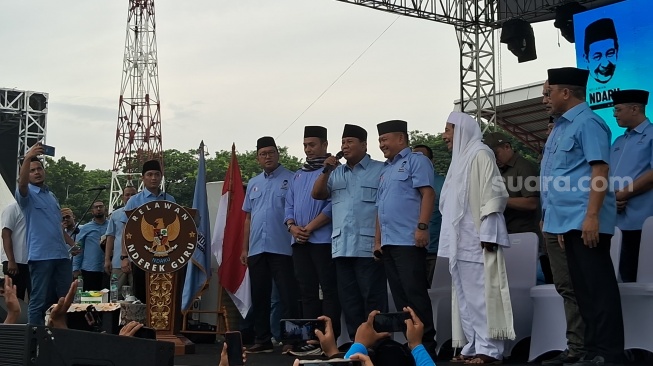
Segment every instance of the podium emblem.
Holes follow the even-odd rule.
[[[160,273],[168,273],[177,271],[187,265],[192,256],[197,244],[197,235],[195,223],[193,219],[186,209],[172,202],[166,201],[153,201],[144,204],[131,212],[124,231],[124,238],[128,254],[135,265],[147,272]]]

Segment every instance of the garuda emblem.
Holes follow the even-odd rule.
[[[154,220],[154,225],[152,225],[143,218],[141,221],[141,233],[144,239],[153,244],[150,246],[145,245],[145,249],[152,253],[154,257],[167,257],[171,252],[175,250],[177,246],[170,246],[176,240],[180,232],[180,226],[179,217],[175,215],[175,221],[166,226],[162,217]]]

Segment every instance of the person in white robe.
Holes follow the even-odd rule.
[[[452,112],[448,118],[443,138],[452,154],[452,161],[445,180],[440,200],[440,210],[442,214],[442,227],[438,256],[449,258],[449,265],[452,278],[452,332],[454,349],[463,347],[460,356],[453,360],[470,364],[486,364],[499,363],[503,359],[504,341],[515,337],[510,299],[502,249],[510,245],[503,212],[509,197],[495,161],[494,153],[482,141],[482,134],[477,122],[466,113]]]

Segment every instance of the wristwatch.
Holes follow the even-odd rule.
[[[123,260],[128,258],[128,256],[125,256],[121,255],[120,258],[120,260]]]
[[[286,224],[288,232],[290,232],[292,226],[296,225],[295,224],[294,222],[290,222]]]
[[[428,225],[425,223],[419,223],[417,227],[420,230],[426,230],[428,229]]]

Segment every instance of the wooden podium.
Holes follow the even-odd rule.
[[[190,262],[197,243],[197,230],[194,219],[197,210],[183,207],[168,201],[151,201],[127,213],[128,219],[124,232],[124,242],[129,256],[134,264],[146,272],[147,316],[147,326],[156,330],[158,340],[175,343],[175,355],[195,353],[195,345],[180,333],[182,320],[181,299],[186,272],[185,267]]]

